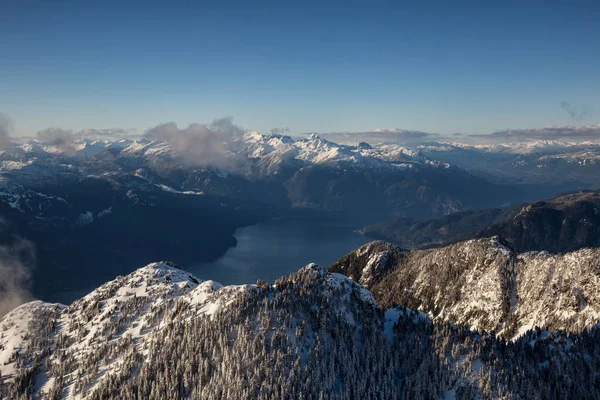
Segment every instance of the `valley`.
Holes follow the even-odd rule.
[[[561,378],[565,369],[589,382],[600,382],[594,366],[600,352],[596,345],[600,320],[598,258],[599,193],[581,188],[571,193],[555,195],[565,182],[545,189],[553,197],[540,199],[534,185],[486,175],[491,171],[462,169],[398,144],[341,145],[313,135],[302,139],[240,131],[230,138],[227,169],[190,163],[184,149],[150,139],[93,141],[79,140],[68,155],[45,143],[30,141],[0,155],[0,204],[4,286],[12,296],[0,321],[0,394],[9,398],[91,399],[130,398],[280,398],[286,393],[317,398],[343,399],[376,393],[385,398],[525,398],[531,392],[567,396],[595,395],[600,386],[584,387],[581,382]],[[243,170],[229,169],[233,165],[245,165]]]
[[[600,400],[600,95],[600,2],[327,1],[26,1],[2,2],[0,18],[0,400]]]

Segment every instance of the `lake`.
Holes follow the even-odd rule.
[[[215,261],[186,267],[187,270],[203,280],[211,279],[224,284],[235,284],[254,283],[259,279],[272,283],[276,279],[299,269],[312,262],[326,268],[343,255],[370,241],[370,239],[353,231],[354,227],[350,226],[342,221],[325,221],[294,219],[273,219],[236,230],[237,246],[230,248],[222,257]]]

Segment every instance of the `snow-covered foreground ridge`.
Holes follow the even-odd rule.
[[[91,360],[98,351],[106,351],[108,347],[119,353],[129,345],[137,348],[141,356],[147,355],[152,334],[163,328],[167,322],[176,320],[177,310],[183,307],[193,309],[195,314],[209,316],[230,305],[237,296],[253,290],[254,285],[224,286],[214,281],[202,281],[187,272],[163,263],[153,263],[103,285],[84,297],[67,306],[36,301],[18,307],[3,318],[0,327],[4,334],[0,344],[0,370],[5,378],[16,372],[25,364],[31,363],[44,348],[65,348],[70,359],[82,361],[68,374],[58,374],[68,381],[97,364],[93,362],[87,365],[85,360]],[[56,385],[53,369],[41,368],[38,372],[43,378],[37,378],[38,386],[34,391],[50,393]],[[115,353],[107,363],[98,369],[94,375],[101,376],[108,371],[117,371],[122,360]],[[80,383],[67,391],[67,398],[75,398]],[[37,331],[43,332],[40,338],[49,342],[39,344],[32,341]],[[50,354],[46,359],[53,360],[58,355]],[[118,343],[117,347],[110,345]]]
[[[424,314],[400,306],[383,311],[368,290],[341,274],[327,273],[313,263],[271,285],[260,281],[253,285],[224,286],[212,281],[203,281],[167,263],[154,263],[105,284],[69,306],[34,301],[19,307],[0,320],[0,397],[8,399],[285,399],[306,398],[310,399],[487,398],[528,398],[529,391],[551,394],[562,393],[581,398],[583,394],[594,396],[600,394],[600,388],[587,387],[579,381],[594,382],[600,375],[590,364],[600,359],[598,329],[573,336],[536,331],[528,332],[517,341],[507,343],[501,339],[445,323],[434,323]]]
[[[153,263],[103,285],[69,306],[33,301],[15,309],[0,320],[0,373],[6,382],[26,371],[32,371],[27,384],[34,383],[34,394],[51,396],[59,389],[68,398],[82,398],[83,392],[90,393],[112,375],[127,367],[129,354],[135,354],[136,361],[145,360],[149,355],[160,331],[170,324],[200,317],[210,318],[219,313],[227,313],[229,308],[264,290],[278,290],[265,284],[260,287],[254,284],[225,286],[213,281],[204,281],[168,263]],[[323,296],[340,298],[339,310],[350,323],[354,323],[353,312],[346,306],[354,292],[359,300],[372,308],[377,307],[371,293],[341,274],[327,274],[318,266],[310,263],[289,281],[284,278],[278,285],[287,285],[295,279],[301,280],[312,277],[323,280]],[[65,369],[65,362],[72,366]]]

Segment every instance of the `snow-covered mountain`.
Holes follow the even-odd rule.
[[[278,134],[264,135],[253,130],[223,138],[218,155],[208,160],[182,146],[173,146],[169,142],[147,138],[110,140],[75,139],[67,144],[50,144],[33,140],[15,145],[12,150],[0,156],[0,170],[3,175],[31,184],[90,176],[101,176],[106,173],[135,175],[179,192],[200,192],[212,195],[248,200],[271,205],[280,204],[337,211],[350,210],[356,215],[375,209],[367,198],[351,199],[353,193],[370,193],[369,198],[377,197],[386,214],[418,216],[424,218],[477,208],[528,200],[553,195],[565,190],[600,187],[597,177],[600,153],[600,143],[596,141],[533,140],[524,142],[482,145],[457,142],[426,143],[410,147],[392,143],[359,143],[355,145],[338,144],[314,134],[301,139]],[[348,181],[352,181],[360,187],[349,188]],[[467,189],[464,194],[455,187]]]
[[[270,285],[260,281],[255,285],[223,286],[211,281],[203,281],[169,263],[155,263],[109,282],[68,306],[36,301],[22,305],[0,320],[0,396],[9,399],[33,398],[54,399],[236,399],[240,398],[257,399],[305,398],[309,399],[488,398],[530,398],[534,393],[544,397],[594,398],[600,394],[598,369],[592,366],[600,356],[600,331],[596,329],[572,336],[534,329],[512,343],[436,320],[404,307],[381,308],[367,289],[340,274],[326,273],[314,263]]]
[[[169,142],[145,138],[110,140],[75,139],[67,146],[31,141],[15,145],[12,151],[0,155],[0,170],[3,176],[28,185],[60,184],[62,180],[93,176],[103,179],[116,174],[137,176],[165,189],[186,193],[195,192],[275,206],[307,208],[350,213],[354,215],[377,214],[376,218],[388,215],[410,213],[414,215],[431,216],[515,200],[522,196],[518,189],[497,186],[444,162],[426,157],[421,152],[396,144],[360,144],[355,146],[338,144],[314,135],[305,138],[297,139],[282,135],[265,135],[252,131],[229,137],[219,147],[219,154],[207,160],[202,154],[187,151],[185,146],[172,146]],[[459,186],[468,190],[455,190]]]
[[[600,141],[596,140],[575,141],[571,140],[531,140],[493,144],[477,144],[456,142],[434,143],[421,144],[415,147],[427,157],[446,162],[474,173],[484,173],[506,182],[517,182],[544,185],[546,190],[554,187],[554,193],[549,192],[545,195],[557,194],[558,188],[565,190],[588,188],[595,189],[600,188],[600,183],[597,178],[600,171]]]
[[[357,225],[401,214],[422,217],[436,216],[459,210],[495,205],[521,196],[519,189],[495,185],[455,167],[429,159],[418,152],[399,145],[340,145],[314,135],[300,140],[280,135],[264,135],[250,131],[228,137],[212,159],[219,165],[206,164],[198,152],[188,154],[186,146],[145,138],[116,140],[79,138],[51,143],[33,140],[15,144],[11,150],[0,153],[0,217],[5,223],[0,235],[0,246],[16,234],[33,242],[38,253],[39,266],[32,271],[33,294],[38,297],[55,301],[70,301],[72,290],[81,290],[75,272],[85,265],[84,274],[92,287],[116,274],[128,272],[131,265],[144,264],[162,256],[173,257],[186,264],[214,260],[235,244],[234,229],[268,218],[303,214],[342,217]]]
[[[229,157],[246,158],[256,161],[258,165],[269,166],[269,168],[249,169],[236,172],[248,175],[260,174],[269,176],[276,174],[290,162],[299,162],[303,165],[341,163],[358,168],[374,167],[387,168],[408,168],[409,163],[418,164],[424,163],[448,169],[448,164],[428,160],[417,151],[398,145],[386,144],[365,147],[338,144],[321,138],[316,134],[300,139],[294,139],[288,136],[274,134],[264,135],[254,131],[249,131],[225,143]],[[168,143],[163,141],[146,139],[92,140],[83,138],[73,140],[68,152],[63,145],[59,146],[31,140],[15,146],[12,152],[24,158],[35,157],[62,157],[74,159],[86,159],[108,151],[127,157],[144,157],[150,160],[161,158],[176,162],[182,165],[186,163],[197,166],[203,165],[203,160],[186,161],[182,156],[183,150],[173,150]],[[17,164],[6,163],[6,168],[18,168]]]
[[[598,270],[600,263],[600,249],[582,249],[570,253],[555,255],[544,252],[531,252],[519,254],[509,249],[501,239],[494,237],[467,241],[440,248],[408,251],[384,242],[373,242],[362,247],[340,259],[330,267],[330,271],[342,273],[368,287],[380,303],[387,306],[401,304],[427,313],[436,321],[446,321],[466,326],[473,330],[493,331],[507,338],[515,338],[532,328],[539,327],[553,331],[581,332],[600,323],[600,277]]]
[[[169,330],[174,326],[225,315],[258,292],[272,292],[267,297],[269,302],[277,300],[278,287],[314,285],[314,280],[322,280],[320,294],[348,323],[355,324],[354,314],[357,304],[374,310],[376,304],[370,293],[352,281],[339,274],[326,275],[317,265],[310,265],[296,274],[278,281],[277,285],[270,288],[263,283],[256,285],[224,286],[214,281],[203,281],[167,262],[151,264],[105,284],[68,306],[37,301],[22,305],[5,316],[0,323],[0,370],[5,383],[18,382],[21,390],[31,384],[34,397],[40,396],[74,398],[86,397],[91,394],[93,398],[109,388],[114,378],[130,373],[152,357],[156,347],[163,344],[159,337],[164,330]],[[301,336],[299,331],[309,329],[302,318],[288,322],[291,337]],[[269,324],[258,319],[249,323],[260,333],[270,334]],[[300,352],[308,352],[308,348],[301,348]]]

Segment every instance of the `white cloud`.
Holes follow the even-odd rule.
[[[244,133],[243,129],[233,124],[233,118],[228,117],[214,120],[211,124],[191,124],[185,128],[179,128],[177,124],[173,122],[161,124],[146,131],[144,137],[154,140],[160,140],[168,143],[171,149],[181,154],[183,162],[193,166],[212,166],[234,172],[243,168],[247,167],[247,160],[235,156],[228,148],[228,143]]]

